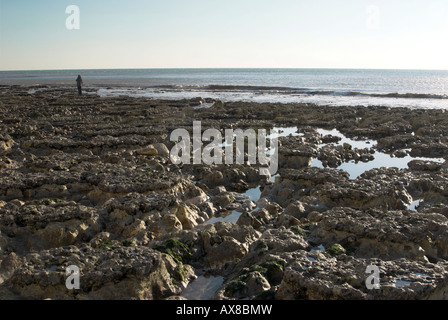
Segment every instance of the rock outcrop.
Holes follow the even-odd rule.
[[[170,101],[125,97],[101,97],[93,92],[80,98],[68,88],[39,87],[31,95],[27,87],[3,86],[0,98],[0,299],[165,299],[176,300],[193,280],[203,274],[223,277],[222,285],[213,295],[213,299],[356,299],[371,300],[394,299],[448,299],[448,165],[442,161],[448,158],[448,114],[440,110],[369,107],[319,107],[309,104],[261,104],[241,102],[227,103],[200,98]],[[201,120],[203,129],[264,129],[292,127],[294,134],[279,138],[279,171],[274,177],[260,176],[260,164],[249,163],[246,149],[243,164],[175,164],[170,161],[171,132],[180,127],[192,132],[192,120]],[[353,165],[374,160],[379,150],[409,162],[400,169],[385,165],[364,172],[354,179],[348,172],[338,169],[343,163]],[[80,288],[72,289],[66,287],[67,267],[79,268]],[[379,269],[378,289],[369,288],[369,266]],[[338,135],[322,133],[318,128],[339,130]],[[357,149],[357,140],[376,140]],[[408,159],[417,156],[431,159]],[[353,140],[342,139],[340,133]]]

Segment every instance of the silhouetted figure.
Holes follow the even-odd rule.
[[[78,75],[77,79],[76,79],[78,91],[79,95],[82,95],[82,89],[83,81],[80,75]]]

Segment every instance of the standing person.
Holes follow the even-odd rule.
[[[79,95],[82,95],[82,89],[83,81],[80,75],[78,75],[77,79],[76,79],[78,91]]]

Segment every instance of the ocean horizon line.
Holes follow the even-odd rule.
[[[448,69],[437,69],[415,68],[366,68],[346,67],[342,68],[338,67],[152,67],[148,68],[88,68],[48,69],[22,69],[0,70],[0,72],[38,72],[71,71],[103,71],[140,70],[336,70],[371,71],[448,71]]]

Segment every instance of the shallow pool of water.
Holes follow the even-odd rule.
[[[335,136],[341,138],[340,142],[330,143],[321,144],[320,143],[319,148],[329,144],[340,145],[344,145],[342,144],[346,143],[350,144],[353,148],[361,149],[374,147],[377,143],[375,140],[354,140],[345,136],[345,135],[336,129],[331,130],[321,129],[320,128],[316,130],[319,133],[323,136],[330,135]]]
[[[214,217],[205,222],[204,221],[204,225],[215,224],[213,223],[222,222],[227,222],[236,223],[241,215],[243,213],[234,210],[234,211],[229,212],[229,214],[218,217]]]
[[[408,207],[409,210],[413,211],[417,211],[417,209],[424,200],[423,199],[420,199],[412,201],[410,205]]]
[[[322,244],[310,250],[310,253],[312,253],[316,251],[325,252],[325,249],[323,245]]]
[[[407,169],[409,161],[415,160],[432,161],[441,163],[445,162],[443,158],[436,158],[414,157],[408,156],[401,158],[397,158],[385,153],[376,150],[373,155],[375,159],[368,162],[359,161],[359,162],[352,161],[343,163],[336,169],[341,169],[346,171],[350,174],[350,179],[355,179],[365,172],[374,169],[384,167],[394,167],[400,169]],[[336,129],[330,130],[318,129],[317,131],[324,136],[329,134],[340,137],[342,139],[337,143],[329,143],[329,144],[340,145],[347,143],[351,145],[355,149],[361,149],[374,147],[378,143],[374,140],[363,140],[359,141],[348,138]],[[313,159],[311,166],[313,167],[324,168],[322,162],[317,159]],[[322,147],[328,144],[322,144],[318,147]]]
[[[210,300],[223,283],[224,282],[224,278],[220,276],[218,277],[210,276],[208,277],[204,276],[200,276],[190,283],[187,287],[182,293],[181,296],[189,300]]]
[[[409,286],[413,283],[409,281],[400,280],[396,280],[394,284],[397,287],[404,287]]]
[[[243,194],[248,197],[249,197],[250,200],[256,202],[260,199],[261,194],[261,190],[260,187],[256,187],[256,188],[249,189],[244,193]]]
[[[270,132],[273,132],[266,137],[269,139],[278,138],[290,136],[296,137],[297,136],[303,136],[303,133],[299,133],[298,131],[298,127],[274,127],[272,131]]]
[[[204,223],[205,225],[212,224],[219,222],[227,222],[236,223],[241,215],[242,213],[238,211],[235,210],[230,212],[226,215],[218,217],[214,217],[210,219]],[[261,190],[259,186],[258,187],[252,188],[240,194],[244,196],[249,200],[256,202],[260,199],[261,194]]]
[[[430,277],[430,275],[421,273],[414,273],[415,276],[426,278],[426,277]]]

